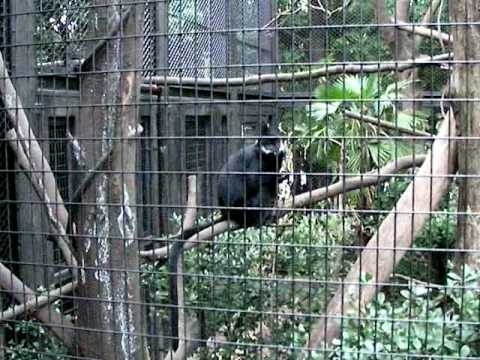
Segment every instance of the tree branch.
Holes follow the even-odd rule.
[[[335,183],[322,188],[300,194],[291,199],[279,204],[280,208],[286,209],[306,207],[315,203],[338,195],[350,191],[384,182],[390,180],[393,175],[398,172],[412,167],[421,165],[425,159],[425,155],[416,155],[398,158],[390,162],[382,168],[363,175],[341,180]],[[184,247],[184,251],[194,247],[201,243],[211,239],[216,236],[225,232],[237,229],[238,225],[233,222],[223,221],[203,230],[189,238],[186,242]],[[141,251],[139,256],[152,260],[168,257],[169,247],[167,246],[158,249]]]
[[[106,166],[111,156],[111,148],[107,153],[103,154],[99,161],[95,165],[93,169],[89,170],[85,176],[80,183],[80,184],[74,192],[72,198],[72,203],[80,202],[82,195],[88,188],[97,175],[102,171],[106,169]]]
[[[440,6],[442,0],[432,0],[429,6],[425,11],[422,17],[421,23],[427,23],[431,22],[431,19],[432,17],[437,11]]]
[[[406,252],[415,237],[421,230],[431,211],[437,207],[449,183],[448,175],[453,173],[456,153],[456,142],[447,138],[455,135],[455,120],[451,110],[448,117],[443,122],[431,150],[426,157],[425,161],[395,206],[381,224],[377,232],[370,240],[329,303],[326,314],[318,322],[314,323],[309,337],[305,346],[310,349],[326,348],[329,343],[340,334],[340,325],[337,319],[343,314],[358,314],[361,310],[374,296],[379,289],[377,284],[387,282],[395,266]],[[364,274],[370,274],[371,280],[361,281]]]
[[[370,116],[357,113],[350,111],[344,111],[343,113],[348,117],[361,121],[390,130],[397,131],[401,133],[418,137],[427,137],[431,138],[433,136],[426,132],[418,130],[414,130],[398,126],[392,123],[380,120],[376,118]]]
[[[23,153],[28,154],[28,159],[30,163],[29,167],[35,172],[41,174],[43,186],[46,192],[46,197],[59,204],[63,204],[63,200],[58,189],[54,175],[48,162],[44,156],[41,148],[33,132],[23,107],[21,99],[18,96],[9,75],[5,65],[2,53],[0,51],[0,95],[3,101],[9,122],[15,130],[20,145],[23,149]],[[55,210],[56,216],[61,224],[67,224],[68,220],[68,214],[65,206],[57,206]]]
[[[286,201],[282,206],[284,208],[303,208],[320,201],[337,196],[346,192],[381,183],[390,180],[395,173],[412,167],[421,165],[427,156],[415,154],[414,156],[406,156],[393,160],[380,169],[372,171],[363,175],[353,177],[349,179],[343,179],[331,185],[311,191],[300,194],[291,199]]]
[[[69,349],[73,349],[75,336],[74,331],[74,325],[68,320],[62,317],[58,311],[52,307],[47,308],[39,308],[34,314],[35,317],[42,322],[45,327]],[[25,284],[2,263],[0,263],[0,286],[11,294],[18,302],[22,303],[35,301],[37,297],[36,293]]]
[[[58,247],[59,247],[66,262],[72,269],[72,276],[76,281],[78,273],[78,263],[72,251],[68,237],[66,233],[66,228],[67,224],[62,222],[58,217],[59,209],[66,212],[63,202],[56,203],[48,197],[48,193],[43,181],[43,173],[36,173],[32,167],[32,163],[21,145],[22,140],[18,138],[15,130],[12,129],[7,132],[6,137],[11,148],[16,155],[17,162],[24,171],[32,186],[46,210],[47,217],[48,217],[50,226]]]
[[[413,24],[409,24],[405,22],[397,20],[394,24],[398,29],[417,35],[424,37],[437,39],[446,44],[452,44],[453,42],[451,35],[443,32],[426,27],[419,25]]]
[[[182,359],[187,358],[187,351],[188,345],[186,340],[190,338],[188,330],[185,326],[187,324],[185,312],[184,287],[183,274],[183,253],[179,255],[176,267],[177,286],[178,314],[178,346],[176,351],[166,358],[169,359]],[[187,205],[182,226],[182,229],[187,229],[193,227],[195,222],[197,211],[197,190],[196,175],[188,176],[188,186]]]
[[[27,301],[23,302],[22,304],[16,305],[6,310],[1,312],[0,317],[0,322],[10,320],[19,316],[26,313],[33,313],[50,304],[65,295],[72,292],[76,288],[77,284],[76,282],[71,282],[59,288],[54,290],[48,291],[42,295],[36,296]]]
[[[164,85],[193,86],[221,87],[228,86],[246,86],[271,83],[306,80],[332,75],[344,74],[375,73],[390,71],[402,72],[403,71],[423,66],[438,65],[442,62],[451,59],[451,53],[446,53],[431,57],[429,56],[422,56],[417,58],[395,61],[391,61],[366,65],[362,64],[348,64],[324,66],[318,69],[289,73],[265,74],[231,78],[206,78],[159,76],[153,76],[144,80],[144,84],[154,84],[160,86]]]

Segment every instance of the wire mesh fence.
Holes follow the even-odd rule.
[[[0,359],[422,359],[480,358],[480,311],[478,250],[479,166],[478,141],[479,18],[476,1],[422,1],[296,0],[173,0],[119,1],[72,0],[0,0]]]

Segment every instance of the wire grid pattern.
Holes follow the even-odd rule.
[[[145,70],[143,74],[145,76],[150,76],[155,74],[156,61],[155,52],[156,48],[155,43],[155,38],[153,34],[155,30],[155,23],[156,19],[155,4],[154,2],[148,2],[145,4],[144,15],[144,31],[143,58],[143,67]]]
[[[13,221],[13,213],[14,209],[12,204],[8,203],[7,199],[11,198],[12,185],[11,187],[12,178],[8,173],[12,165],[10,158],[11,157],[6,142],[2,141],[0,144],[0,171],[5,173],[0,179],[0,199],[3,199],[0,203],[0,240],[2,245],[0,248],[0,257],[3,259],[8,257],[11,250],[12,242],[12,232],[14,229],[12,221]],[[0,139],[4,139],[7,128],[7,122],[2,111],[3,115],[0,121]]]
[[[89,11],[89,5],[91,5],[91,0],[35,0],[35,9],[36,9],[34,37],[37,43],[39,44],[36,50],[37,63],[40,64],[60,62],[64,62],[74,59],[81,59],[84,53],[86,43],[82,41],[85,37],[93,19]]]
[[[216,67],[225,63],[226,53],[226,34],[221,32],[225,27],[225,2],[221,0],[207,0],[189,1],[175,0],[168,3],[168,30],[170,34],[168,44],[169,53],[168,58],[170,74],[180,76],[215,77],[224,77],[224,69]]]
[[[0,176],[0,199],[5,201],[0,201],[0,241],[1,245],[0,255],[2,259],[7,258],[12,250],[12,232],[13,228],[12,205],[5,200],[11,197],[12,185],[11,187],[12,176],[7,173],[3,176]],[[9,43],[10,32],[8,20],[0,21],[0,42],[6,63],[10,64],[10,51],[5,45]],[[12,165],[8,148],[6,142],[1,141],[0,146],[0,172],[8,171]],[[4,139],[6,133],[9,128],[8,125],[5,112],[1,110],[0,115],[0,139]],[[9,11],[8,2],[0,1],[0,13],[7,19],[6,15]]]
[[[447,178],[445,173],[433,177],[431,170],[451,155],[451,147],[434,160],[423,176],[414,177],[442,122],[442,90],[450,86],[451,61],[444,58],[413,72],[420,81],[402,81],[401,60],[385,75],[379,69],[390,62],[399,44],[387,44],[380,31],[390,29],[397,38],[403,33],[391,24],[380,24],[367,2],[348,1],[152,0],[145,2],[141,68],[133,70],[143,74],[142,99],[135,104],[141,127],[116,137],[106,123],[125,104],[104,99],[108,89],[99,87],[105,74],[85,67],[78,73],[51,76],[48,101],[37,93],[33,113],[48,122],[35,126],[37,139],[63,198],[68,221],[61,223],[61,202],[55,196],[44,202],[32,194],[31,200],[18,201],[14,193],[22,171],[13,167],[16,155],[5,140],[13,119],[0,117],[0,283],[5,326],[0,329],[0,358],[13,359],[269,359],[450,359],[479,358],[479,273],[458,260],[457,224],[460,181],[451,181],[440,202],[427,186]],[[222,165],[243,146],[256,146],[262,122],[270,119],[289,145],[284,165],[279,193],[281,200],[304,199],[301,207],[278,208],[279,203],[270,204],[269,210],[279,211],[268,226],[228,231],[206,240],[197,239],[183,252],[182,271],[168,269],[169,246],[180,240],[167,237],[178,232],[191,209],[196,208],[195,224],[213,219],[219,210],[217,184]],[[35,0],[32,15],[36,20],[34,41],[37,64],[60,62],[71,56],[81,58],[86,29],[97,8],[85,0]],[[172,353],[171,311],[175,306],[184,312],[178,339],[187,341],[188,354]],[[290,74],[323,68],[359,65],[359,71],[339,72],[318,78],[311,73],[300,80],[282,80]],[[451,51],[451,46],[426,38],[413,50],[413,58],[425,54],[436,55]],[[383,166],[405,164],[405,158],[411,162],[369,185],[351,192],[352,178],[360,175],[360,182],[369,182]],[[170,302],[171,278],[177,271],[183,276],[184,304]],[[406,205],[397,202],[411,183],[425,191]],[[409,244],[413,221],[404,214],[427,215],[423,227]],[[271,85],[247,84],[247,76],[272,73]],[[410,18],[416,22],[431,2],[411,3]],[[442,24],[434,28],[452,32],[447,7],[440,6]],[[376,234],[393,208],[389,239]],[[34,298],[41,308],[22,311],[12,306]],[[308,202],[320,189],[338,194],[312,204]],[[30,171],[43,185],[49,173],[43,167]],[[177,82],[151,77],[164,67]],[[111,144],[130,150],[103,158]],[[235,85],[213,86],[213,81],[236,76]],[[17,210],[26,203],[39,212],[31,217]],[[317,342],[325,329],[334,334],[326,346]],[[93,173],[93,180],[76,199],[74,193]],[[386,262],[402,258],[394,268],[386,271]],[[190,176],[196,175],[196,187],[188,189]],[[67,251],[72,250],[78,261],[72,265]],[[63,35],[59,25],[72,24]],[[186,203],[196,193],[195,207]],[[165,19],[166,31],[155,27]],[[32,227],[19,232],[19,223]],[[67,249],[57,246],[66,237]],[[8,29],[8,15],[0,23]],[[13,81],[25,78],[11,73]],[[42,281],[30,281],[39,273]],[[363,258],[359,271],[354,265]]]

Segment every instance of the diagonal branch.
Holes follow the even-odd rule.
[[[330,342],[340,334],[340,322],[337,321],[339,316],[349,314],[356,316],[361,312],[362,307],[372,300],[379,288],[377,284],[387,282],[396,264],[400,261],[427,220],[432,212],[438,205],[449,183],[448,175],[453,173],[456,154],[456,143],[448,138],[455,135],[455,120],[451,110],[444,120],[430,152],[415,177],[386,218],[382,222],[376,233],[370,240],[355,263],[329,303],[325,314],[313,326],[305,347],[311,349],[326,348]],[[364,275],[370,275],[370,280],[364,281]],[[381,248],[381,256],[378,255]]]
[[[31,300],[26,301],[18,305],[16,305],[6,310],[1,312],[0,317],[0,322],[10,320],[17,317],[21,315],[32,313],[33,314],[38,311],[45,306],[50,304],[65,295],[72,292],[76,288],[77,284],[76,282],[71,282],[59,288],[54,290],[50,290],[43,294],[38,296],[32,297]]]
[[[34,172],[30,159],[25,153],[21,144],[21,140],[17,138],[17,134],[13,128],[7,132],[6,137],[11,148],[16,155],[17,162],[24,171],[32,186],[40,200],[45,207],[47,216],[56,242],[61,251],[66,262],[72,269],[73,278],[77,279],[78,263],[72,251],[68,237],[66,233],[66,228],[67,224],[62,222],[57,216],[58,212],[56,211],[58,207],[64,207],[63,203],[56,203],[49,199],[47,191],[42,180],[42,174],[40,173]]]
[[[52,201],[56,202],[58,205],[55,209],[56,216],[61,224],[67,224],[68,220],[68,212],[63,204],[63,200],[58,189],[54,175],[48,162],[33,132],[21,101],[11,80],[6,69],[2,53],[0,51],[0,96],[4,104],[8,120],[16,132],[16,136],[19,140],[19,144],[28,158],[31,170],[41,175],[41,179],[44,186],[46,197]]]
[[[75,337],[73,324],[62,316],[57,310],[50,306],[47,308],[39,308],[34,314],[35,317],[43,323],[43,325],[68,348],[73,350]],[[22,303],[35,301],[37,297],[36,293],[26,285],[2,263],[0,263],[0,286],[11,294],[18,302]]]
[[[183,359],[188,357],[189,348],[190,342],[186,341],[192,337],[188,326],[185,311],[184,291],[183,270],[182,262],[183,256],[181,253],[177,261],[175,273],[173,276],[176,276],[176,288],[178,304],[170,304],[173,306],[177,306],[176,310],[178,313],[177,317],[178,321],[178,346],[175,352],[170,352],[166,358],[171,359]],[[187,208],[184,216],[184,220],[182,225],[182,229],[187,229],[194,226],[197,210],[197,190],[196,175],[188,176],[188,185]]]

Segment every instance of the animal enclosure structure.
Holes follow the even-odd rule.
[[[247,0],[0,0],[0,359],[350,359],[459,358],[480,357],[479,239],[480,179],[479,142],[480,17],[475,1]],[[247,228],[229,218],[244,212],[264,219]]]

